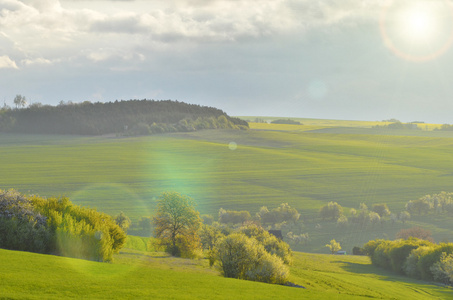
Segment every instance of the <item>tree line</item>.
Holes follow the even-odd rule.
[[[143,135],[167,132],[196,131],[194,130],[223,128],[240,129],[248,129],[248,123],[238,118],[230,117],[224,112],[216,108],[203,106],[168,100],[163,101],[147,100],[137,100],[119,101],[103,103],[98,102],[94,103],[87,101],[81,103],[63,102],[56,106],[44,105],[37,103],[32,104],[27,107],[21,107],[23,101],[17,101],[16,108],[5,106],[0,109],[0,132],[26,133],[33,134],[65,134],[88,135],[118,134],[133,135]]]

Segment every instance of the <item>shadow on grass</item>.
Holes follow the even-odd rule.
[[[343,264],[342,268],[347,272],[354,273],[359,275],[364,274],[376,275],[380,280],[387,281],[395,281],[418,285],[419,286],[423,285],[430,286],[435,289],[443,293],[447,293],[449,297],[447,298],[451,299],[453,298],[453,294],[450,294],[453,290],[451,286],[444,285],[440,283],[426,281],[420,280],[403,275],[393,273],[393,272],[376,267],[372,265],[367,265],[356,263],[349,262],[335,261],[337,263],[341,263]]]
[[[393,273],[390,271],[379,268],[369,264],[363,264],[350,262],[338,261],[332,261],[332,263],[337,263],[342,265],[341,268],[348,272],[354,273],[357,274],[371,274],[380,276],[385,277],[395,277],[408,278],[403,276]],[[384,279],[386,278],[381,278]]]

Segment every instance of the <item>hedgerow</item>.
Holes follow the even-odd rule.
[[[435,244],[429,241],[414,238],[410,238],[406,240],[401,239],[393,241],[383,240],[373,240],[364,245],[363,249],[371,259],[373,265],[415,278],[432,281],[433,280],[445,283],[453,283],[453,268],[449,268],[452,265],[453,243],[447,243]]]

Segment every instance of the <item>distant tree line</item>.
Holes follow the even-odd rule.
[[[117,134],[136,135],[144,135],[156,133],[190,131],[205,129],[227,128],[234,129],[248,129],[248,123],[238,118],[232,118],[222,111],[215,108],[168,100],[163,101],[147,100],[139,100],[119,101],[104,103],[93,103],[86,101],[82,103],[62,102],[56,106],[44,105],[36,103],[24,108],[20,108],[22,104],[18,101],[26,98],[18,98],[15,110],[6,106],[0,109],[0,132],[5,132],[39,134],[66,134],[89,135]]]
[[[300,125],[302,124],[298,121],[297,121],[290,119],[278,119],[273,121],[270,123],[275,124],[285,124],[296,125]]]
[[[453,131],[453,125],[447,124],[442,124],[440,128],[436,128],[433,130],[440,131]]]
[[[382,129],[401,130],[405,129],[414,130],[421,130],[415,122],[407,123],[403,123],[397,120],[394,120],[396,121],[387,125],[378,125],[371,127],[373,128],[378,129]]]

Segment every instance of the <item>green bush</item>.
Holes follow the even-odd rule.
[[[447,255],[447,253],[443,252],[440,258],[440,261],[435,263],[430,269],[432,273],[435,280],[441,282],[445,284],[449,284],[453,283],[453,255],[451,254]]]
[[[404,269],[403,267],[407,259],[412,251],[422,246],[428,246],[432,245],[430,242],[414,238],[411,238],[407,240],[400,240],[394,241],[390,244],[390,248],[388,253],[390,258],[390,263],[393,271],[400,274],[404,274]]]
[[[268,232],[261,227],[257,225],[253,224],[249,224],[240,228],[239,231],[243,233],[247,236],[251,238],[255,238],[258,242],[262,244],[267,252],[271,254],[274,254],[281,258],[284,263],[288,265],[292,263],[292,252],[289,245]]]
[[[412,250],[405,262],[403,267],[404,273],[408,276],[419,279],[421,279],[421,273],[418,267],[418,263],[421,257],[425,255],[431,250],[433,246],[422,246],[420,247]]]
[[[425,255],[421,256],[417,264],[417,268],[419,271],[422,279],[430,281],[434,279],[434,275],[432,272],[431,267],[436,263],[440,261],[442,254],[444,251],[447,255],[453,253],[453,246],[452,242],[447,244],[440,244],[433,247],[429,249],[429,250]]]
[[[117,253],[124,244],[126,236],[124,232],[114,221],[110,216],[90,209],[73,205],[66,197],[45,199],[37,196],[25,196],[13,190],[5,192],[0,190],[0,247],[15,250],[22,250],[43,253],[48,253],[100,261],[112,261],[113,253]]]
[[[414,238],[410,238],[407,240],[398,240],[394,241],[378,240],[370,241],[363,247],[365,251],[370,257],[374,265],[419,279],[430,281],[436,280],[443,282],[450,278],[450,266],[453,266],[453,258],[449,257],[453,252],[453,243],[445,243],[437,245],[425,240]]]
[[[215,255],[222,274],[226,277],[257,281],[269,283],[283,284],[286,283],[289,275],[289,270],[278,256],[268,253],[263,246],[257,239],[248,237],[242,233],[235,233],[223,238],[217,243]]]

